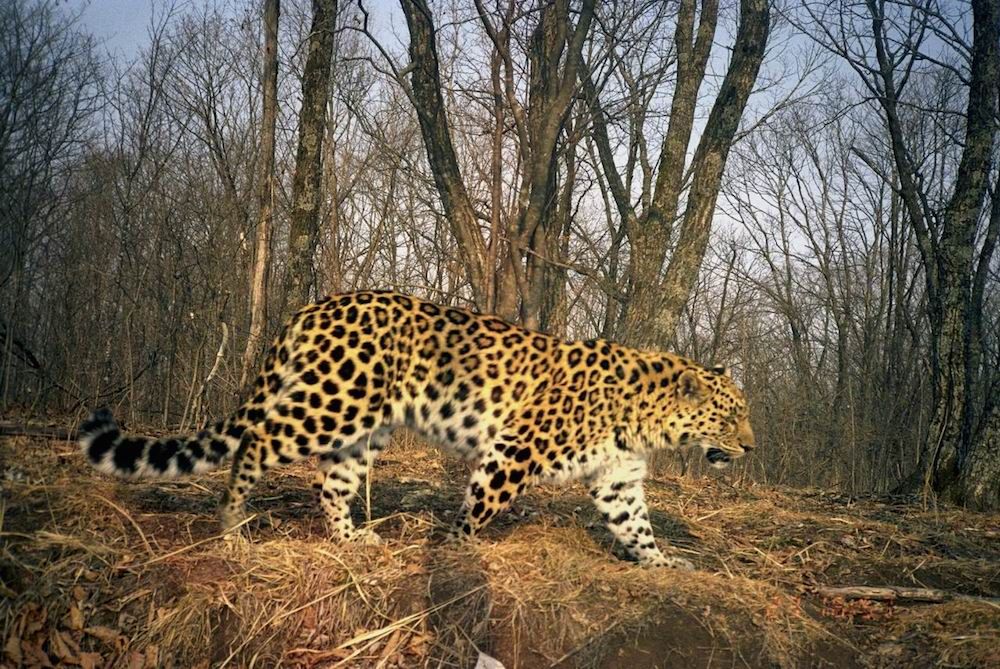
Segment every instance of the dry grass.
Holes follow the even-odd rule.
[[[916,585],[987,597],[1000,597],[1000,517],[875,500],[859,501],[813,491],[734,489],[722,479],[663,479],[647,485],[655,528],[700,567],[694,574],[639,569],[610,555],[616,551],[581,489],[537,489],[472,545],[442,544],[439,528],[459,502],[463,466],[411,440],[389,449],[373,474],[370,513],[385,541],[381,546],[342,546],[329,543],[307,487],[312,471],[299,466],[269,475],[253,501],[257,516],[239,533],[220,537],[213,513],[225,473],[186,482],[119,483],[89,472],[73,444],[20,437],[0,439],[0,598],[2,661],[12,665],[72,664],[93,667],[321,666],[400,667],[472,667],[480,650],[501,659],[508,667],[636,666],[995,666],[1000,639],[1000,608],[986,601],[907,606],[822,600],[812,593],[815,585]]]

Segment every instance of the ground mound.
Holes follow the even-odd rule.
[[[511,668],[560,667],[1000,667],[1000,516],[926,507],[911,499],[854,499],[826,492],[732,486],[726,478],[659,477],[646,484],[654,528],[699,567],[695,573],[641,569],[611,556],[617,552],[581,488],[536,488],[471,546],[444,543],[441,530],[460,502],[464,465],[404,436],[381,457],[358,509],[358,523],[370,516],[385,542],[378,546],[342,546],[329,543],[310,489],[311,467],[297,466],[268,474],[251,502],[255,516],[241,533],[220,537],[214,513],[226,472],[182,482],[118,482],[91,472],[72,443],[42,437],[0,437],[0,638],[5,665],[111,667],[305,666],[312,667],[472,667],[482,652]],[[830,590],[857,586],[896,586],[896,591]]]

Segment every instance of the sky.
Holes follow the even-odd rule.
[[[66,0],[66,5],[70,12],[79,12],[82,26],[99,40],[105,50],[113,55],[120,56],[127,60],[135,56],[148,42],[149,30],[153,22],[154,15],[159,17],[173,5],[180,11],[190,6],[203,6],[207,0]],[[390,30],[389,21],[396,22],[400,13],[398,0],[365,0],[364,6],[371,13],[373,23],[372,30],[380,39],[388,36],[384,31]],[[251,4],[262,4],[261,0],[234,0],[228,4],[241,7]],[[227,5],[226,0],[215,0],[219,5]]]
[[[113,54],[129,58],[135,55],[148,40],[148,30],[151,24],[154,4],[162,6],[162,3],[151,0],[70,0],[67,4],[71,12],[79,12],[82,26],[100,41],[104,49]]]

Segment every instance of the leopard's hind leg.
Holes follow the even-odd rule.
[[[336,451],[344,445],[344,435],[337,431],[334,422],[325,427],[329,417],[311,415],[306,409],[309,395],[294,385],[272,406],[267,410],[262,420],[245,430],[239,447],[234,457],[228,486],[221,505],[220,514],[224,527],[229,528],[239,523],[245,516],[245,507],[247,499],[265,471],[280,464],[288,464],[315,455],[320,455]]]
[[[360,541],[366,543],[377,543],[381,540],[373,530],[356,528],[351,517],[350,503],[357,494],[363,479],[367,474],[371,463],[387,445],[391,436],[391,428],[379,428],[353,444],[321,455],[320,464],[321,481],[317,483],[320,505],[326,517],[332,539],[339,541]]]
[[[265,447],[259,425],[252,425],[243,432],[240,444],[234,455],[227,488],[220,503],[219,514],[223,528],[227,530],[239,525],[246,518],[245,501],[268,466],[263,453]]]

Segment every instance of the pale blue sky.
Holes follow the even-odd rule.
[[[71,12],[79,12],[82,25],[102,43],[103,48],[113,54],[131,58],[148,42],[148,35],[155,13],[158,18],[171,8],[180,13],[189,8],[201,6],[213,0],[67,0],[67,6]],[[372,30],[380,39],[390,37],[385,31],[391,32],[390,22],[395,23],[401,19],[401,11],[397,0],[365,0],[364,5],[372,17]],[[240,8],[247,5],[262,5],[261,0],[233,0],[228,4]],[[216,0],[219,5],[226,5],[225,0]]]
[[[103,48],[114,54],[131,58],[146,41],[153,13],[154,0],[70,0],[68,4],[71,10],[81,12],[81,24],[102,43]],[[160,6],[164,3],[155,3]]]

